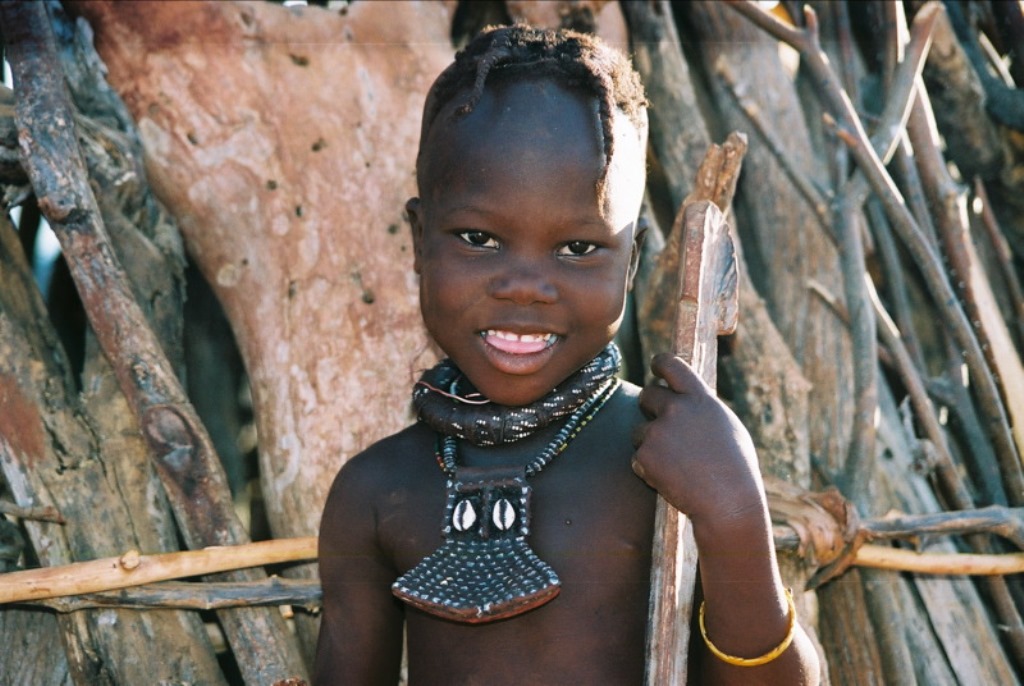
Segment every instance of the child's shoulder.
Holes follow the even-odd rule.
[[[637,426],[646,420],[640,408],[639,399],[641,388],[632,383],[623,380],[614,394],[592,422],[588,423],[586,430],[582,432],[578,440],[580,444],[599,449],[602,453],[630,457],[633,451],[633,438]]]
[[[610,414],[616,415],[616,420],[620,425],[630,426],[645,419],[639,407],[639,398],[642,388],[626,380],[622,380],[618,389],[609,403]]]
[[[616,394],[620,402],[630,403],[639,413],[638,400],[642,388],[631,382],[626,380],[621,380],[619,389]]]
[[[335,495],[338,490],[348,490],[369,494],[393,487],[412,478],[425,466],[437,470],[432,460],[423,460],[422,455],[433,450],[434,434],[420,423],[415,423],[396,433],[379,440],[351,458],[341,467],[334,480],[328,497]]]

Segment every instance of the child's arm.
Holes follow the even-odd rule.
[[[651,370],[668,385],[649,384],[640,395],[640,406],[651,421],[640,427],[633,469],[669,502],[691,519],[698,547],[701,582],[704,597],[706,635],[719,650],[730,656],[753,658],[770,653],[787,635],[790,609],[777,567],[768,510],[754,447],[747,431],[736,417],[683,361],[668,354],[655,357]],[[734,666],[710,653],[698,629],[692,640],[700,642],[700,663],[693,672],[700,675],[700,684],[818,684],[819,669],[816,651],[798,624],[792,644],[775,659],[755,667]]]
[[[390,585],[397,575],[393,567],[382,554],[377,542],[375,508],[370,494],[377,492],[371,476],[357,464],[349,464],[339,475],[330,491],[323,515],[319,541],[319,566],[323,592],[323,607],[316,659],[314,683],[318,686],[337,684],[383,685],[392,686],[398,682],[402,647],[403,615],[400,604],[391,593]]]

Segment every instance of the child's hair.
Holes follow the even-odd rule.
[[[463,96],[463,101],[454,112],[455,117],[470,113],[481,98],[488,78],[495,82],[519,78],[550,77],[568,87],[579,89],[595,97],[598,101],[605,162],[599,186],[603,185],[614,151],[613,116],[615,108],[621,109],[644,138],[646,134],[646,99],[640,78],[624,55],[592,35],[569,30],[554,31],[516,25],[485,28],[456,55],[455,61],[438,76],[428,94],[423,115],[420,151],[430,129],[441,110],[458,96]]]

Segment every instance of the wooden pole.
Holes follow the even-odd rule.
[[[675,353],[691,365],[713,389],[716,382],[717,336],[734,331],[737,314],[737,272],[734,248],[724,215],[712,201],[703,200],[685,204],[681,213],[682,225],[674,228],[680,230],[680,284],[673,346]],[[688,519],[659,497],[657,504],[653,553],[651,600],[647,644],[646,683],[652,686],[685,686],[693,594],[696,578],[697,550]]]

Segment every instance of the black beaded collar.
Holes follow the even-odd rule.
[[[498,405],[481,396],[450,359],[445,359],[433,368],[425,372],[414,388],[413,403],[419,419],[441,434],[466,440],[477,446],[491,446],[515,442],[575,411],[608,379],[618,372],[622,358],[614,343],[610,343],[598,356],[543,397],[526,406],[512,407]]]

